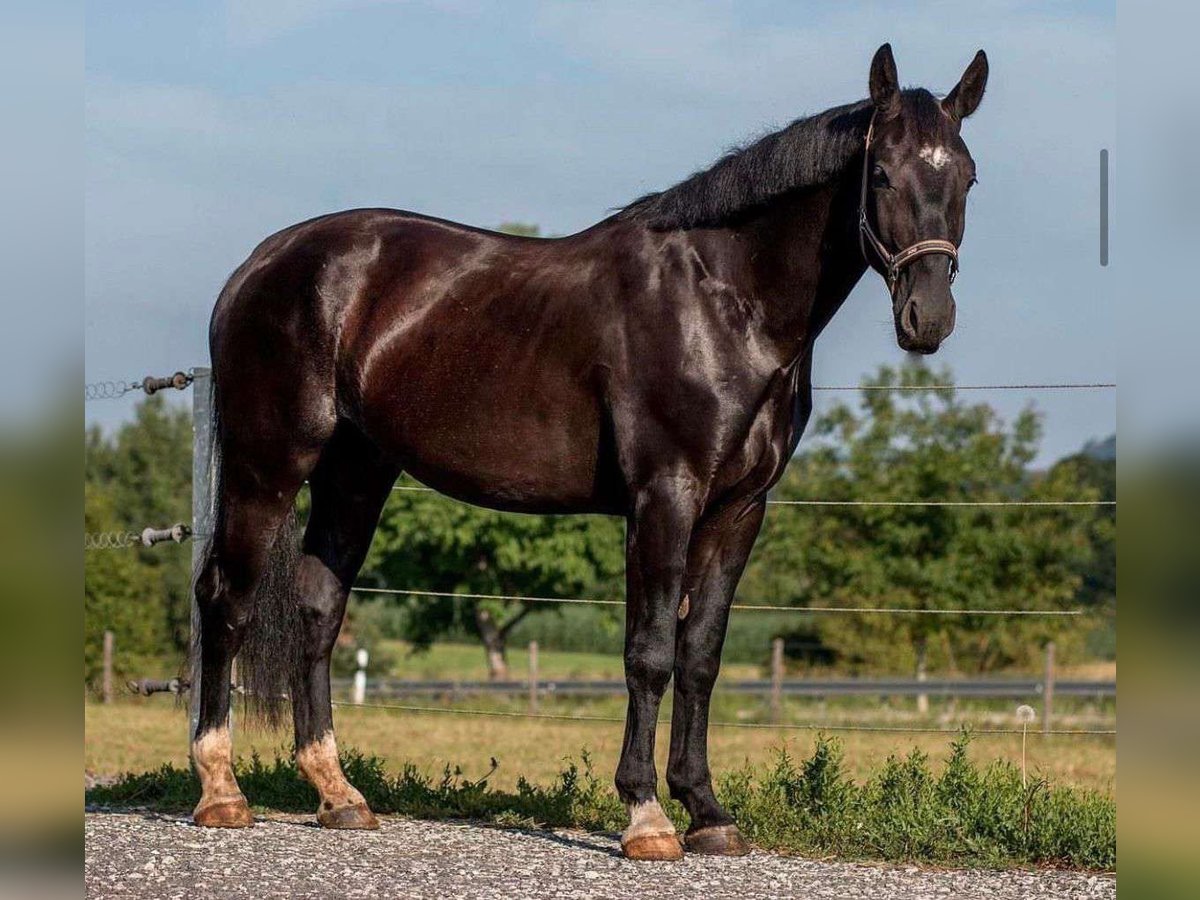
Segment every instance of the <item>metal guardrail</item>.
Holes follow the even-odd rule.
[[[1044,695],[1044,681],[1039,679],[963,679],[918,681],[914,679],[842,679],[838,680],[786,680],[779,686],[783,695],[797,697],[866,696],[926,696],[993,698],[1014,698],[1037,697]],[[373,679],[367,683],[366,696],[381,698],[415,696],[496,695],[528,696],[530,684],[527,680],[484,681]],[[541,679],[536,687],[542,696],[624,696],[627,690],[623,680],[589,680]],[[1076,681],[1056,680],[1054,686],[1055,696],[1110,698],[1116,696],[1116,681]],[[773,682],[764,679],[719,683],[716,691],[735,694],[771,696]],[[330,681],[334,692],[345,694],[352,688],[352,678],[335,678]]]

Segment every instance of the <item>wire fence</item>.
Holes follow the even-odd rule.
[[[100,381],[102,382],[85,383],[84,388],[84,400],[89,401],[118,399],[129,393],[140,389],[140,383],[133,381],[128,382],[122,381]]]
[[[768,500],[767,505],[785,507],[1047,508],[1115,508],[1116,500],[1062,500],[988,499],[972,500],[879,498],[864,500],[828,499]],[[809,614],[860,614],[909,616],[1076,617],[1086,614],[1082,609],[907,609],[883,607],[802,607],[734,603],[733,610]],[[711,726],[727,729],[770,729],[821,732],[864,732],[910,734],[958,734],[966,730],[979,735],[1024,735],[1027,729],[979,727],[964,723],[956,727],[858,724],[712,721]],[[1080,390],[1116,389],[1116,382],[1046,382],[1013,384],[902,384],[816,385],[813,392],[888,392]],[[578,722],[624,723],[624,717],[511,711],[495,709],[334,701],[335,706],[412,713]],[[441,591],[362,585],[353,587],[354,592],[401,596],[569,605],[624,606],[624,601],[612,599],[570,598]],[[140,531],[85,532],[84,551],[123,550],[169,542],[179,544],[196,535],[183,523],[165,528],[148,527]],[[169,389],[183,391],[194,383],[194,370],[178,371],[168,376],[147,376],[139,380],[110,380],[84,384],[84,401],[113,400],[140,391],[147,396]],[[189,687],[175,678],[169,682],[131,682],[131,689],[147,694],[162,690],[178,693]],[[1044,729],[1036,733],[1051,736],[1116,736],[1116,729]],[[396,492],[438,493],[432,488],[416,485],[397,485],[391,489]],[[669,720],[659,720],[660,726],[669,724]]]
[[[1010,609],[857,607],[803,607],[763,604],[735,604],[730,609],[745,611],[812,614],[873,614],[951,616],[1018,616],[1071,617],[1085,615],[1083,610],[1056,610],[1040,609],[1032,610]],[[626,601],[611,599],[569,598],[461,592],[438,591],[423,589],[403,589],[357,585],[352,588],[353,592],[405,596],[512,602],[613,606],[624,607]]]
[[[804,723],[777,723],[709,721],[711,727],[735,729],[785,730],[922,734],[960,734],[965,730],[977,735],[1020,735],[1034,732],[1023,729],[976,727],[966,722],[956,727],[942,726],[901,726],[854,724]],[[624,717],[611,716],[521,712],[504,710],[399,704],[357,703],[333,700],[333,706],[341,707],[417,713],[578,722],[624,723]],[[1035,733],[1053,736],[1116,736],[1116,729],[1046,729]],[[670,719],[658,719],[657,727],[670,726]]]
[[[104,550],[127,549],[140,545],[140,535],[135,532],[110,531],[106,532],[84,532],[84,548],[85,552]]]
[[[980,391],[1082,390],[1117,389],[1116,382],[1032,382],[1013,384],[900,384],[814,385],[811,389],[816,392],[893,391],[897,392]],[[140,390],[149,395],[168,388],[182,390],[191,385],[194,372],[181,370],[164,377],[146,376],[142,379],[97,381],[84,384],[84,400],[89,401],[118,399],[129,393]]]
[[[1116,501],[1104,499],[1088,500],[898,500],[884,499],[862,500],[835,500],[809,499],[795,500],[767,499],[767,506],[796,507],[915,507],[978,508],[1001,507],[1116,507]],[[398,485],[391,488],[392,492],[434,493],[449,500],[455,499],[428,487],[417,485]]]
[[[1118,386],[1115,382],[1071,382],[1067,383],[975,384],[912,384],[908,385],[870,384],[826,386],[813,386],[811,390],[819,392],[884,391],[912,392],[927,391],[985,391],[1050,390],[1081,390],[1114,389]]]

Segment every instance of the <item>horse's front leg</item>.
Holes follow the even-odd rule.
[[[629,518],[627,533],[627,604],[624,664],[629,698],[624,741],[615,784],[631,820],[621,839],[623,854],[630,859],[673,860],[682,858],[682,849],[673,826],[659,805],[654,757],[656,726],[660,703],[674,668],[675,636],[689,542],[698,504],[696,482],[682,478],[663,478],[652,483],[636,493],[634,511]]]
[[[744,855],[750,849],[733,820],[714,795],[708,760],[708,717],[712,692],[718,674],[730,609],[736,589],[763,520],[765,502],[761,499],[727,508],[698,527],[692,543],[685,586],[689,598],[687,615],[681,620],[676,636],[675,689],[667,779],[672,797],[683,802],[692,822],[684,840],[689,852],[720,855]]]

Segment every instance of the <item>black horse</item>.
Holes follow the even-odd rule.
[[[509,236],[404,212],[376,208],[338,213],[295,225],[265,240],[230,278],[215,307],[210,330],[219,459],[214,535],[195,584],[200,617],[200,719],[191,753],[204,790],[193,819],[204,826],[245,826],[253,819],[233,775],[227,721],[231,659],[240,652],[248,692],[266,705],[290,695],[299,769],[320,793],[319,823],[334,828],[376,828],[375,816],[338,766],[329,692],[329,660],[351,588],[392,485],[402,470],[453,498],[509,512],[619,514],[627,519],[626,729],[615,785],[632,818],[621,843],[628,858],[675,859],[684,849],[658,803],[654,750],[659,701],[675,676],[667,784],[692,818],[684,844],[695,853],[741,854],[747,845],[714,794],[707,758],[708,711],[734,592],[763,520],[766,494],[783,473],[811,413],[812,344],[870,265],[888,279],[899,346],[931,354],[954,328],[953,276],[975,167],[959,128],[982,100],[988,69],[982,50],[946,97],[899,86],[891,48],[884,44],[871,62],[868,99],[798,120],[663,192],[645,196],[588,230],[553,241]],[[296,493],[309,481],[312,507],[300,548],[291,525]]]

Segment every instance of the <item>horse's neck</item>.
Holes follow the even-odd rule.
[[[780,352],[794,359],[805,355],[867,269],[857,238],[858,193],[853,164],[838,182],[781,199],[736,230],[738,242],[746,248],[752,295],[761,308],[762,321]]]

